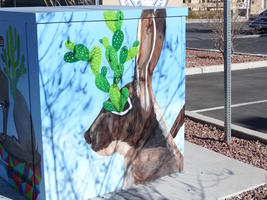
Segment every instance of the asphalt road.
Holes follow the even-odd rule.
[[[247,24],[244,24],[243,27],[244,33],[237,36],[237,37],[234,41],[234,47],[236,52],[255,54],[262,54],[267,55],[267,34],[266,32],[258,34],[252,34],[250,29],[249,29]],[[214,49],[214,45],[212,39],[212,34],[211,30],[208,26],[207,23],[187,23],[186,26],[186,46],[189,47],[193,48],[210,49]]]
[[[241,70],[232,72],[232,107],[232,123],[241,126],[254,130],[266,133],[267,135],[267,68],[257,68],[259,69]],[[224,81],[223,72],[216,73],[186,76],[186,110],[192,111],[224,121]]]

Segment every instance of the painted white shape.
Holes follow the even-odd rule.
[[[267,98],[266,100],[263,100],[248,102],[236,104],[234,104],[231,106],[232,108],[237,107],[245,106],[250,105],[262,103],[266,103],[267,102]],[[197,112],[195,113],[204,112],[216,110],[224,109],[224,106],[217,106],[219,107],[214,107],[202,109],[190,111],[193,112]]]
[[[124,6],[166,6],[168,2],[168,0],[120,0],[120,4]]]

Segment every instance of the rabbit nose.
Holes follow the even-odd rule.
[[[84,135],[84,137],[87,143],[90,144],[91,144],[91,140],[89,132],[86,132]]]

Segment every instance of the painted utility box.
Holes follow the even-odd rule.
[[[0,162],[0,175],[29,199],[86,199],[142,183],[183,170],[184,136],[185,76],[185,18],[187,14],[187,8],[161,8],[89,7],[61,7],[57,8],[38,8],[0,9]]]

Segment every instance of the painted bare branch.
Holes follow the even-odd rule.
[[[126,86],[129,90],[132,107],[123,116],[114,114],[106,111],[103,108],[100,113],[91,126],[86,132],[84,136],[88,144],[91,144],[91,148],[99,154],[108,156],[112,155],[115,151],[124,156],[125,160],[125,174],[123,184],[123,188],[136,184],[143,183],[150,180],[179,171],[183,170],[183,157],[175,145],[172,135],[168,129],[155,99],[152,88],[152,75],[160,56],[164,40],[166,25],[165,17],[167,12],[161,9],[156,11],[152,10],[147,10],[143,11],[138,27],[138,39],[140,42],[139,53],[135,65],[135,70],[134,81]],[[182,114],[179,114],[175,127],[170,130],[177,133],[183,122]]]

